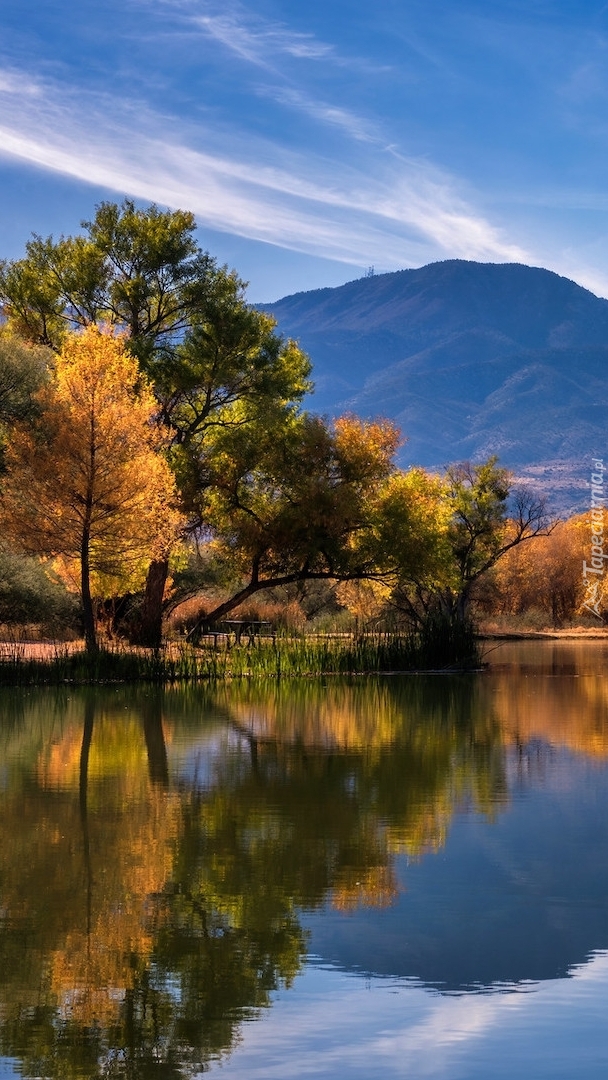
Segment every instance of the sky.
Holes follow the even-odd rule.
[[[53,0],[2,0],[0,19],[0,258],[19,258],[30,235],[73,235],[103,200],[135,199],[139,203],[191,210],[197,217],[199,244],[249,282],[249,299],[267,303],[297,291],[340,284],[373,270],[380,273],[452,258],[540,265],[572,278],[603,297],[608,293],[608,7],[597,0],[310,0]]]

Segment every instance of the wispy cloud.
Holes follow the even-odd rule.
[[[191,16],[192,24],[242,59],[264,68],[271,67],[270,58],[282,53],[292,57],[315,59],[326,58],[331,51],[331,46],[324,46],[305,36],[289,34],[280,27],[264,25],[253,26],[247,25],[233,13],[228,15],[207,15]]]
[[[232,16],[202,17],[197,21],[234,53],[276,77],[273,84],[258,86],[256,93],[292,110],[296,110],[317,122],[337,129],[352,139],[362,142],[379,142],[378,125],[358,115],[354,111],[333,102],[319,99],[300,86],[294,84],[292,69],[287,76],[276,67],[277,54],[309,59],[336,59],[331,46],[310,40],[302,35],[287,35],[281,28],[269,27],[253,32]]]
[[[0,66],[0,94],[13,95],[24,95],[28,97],[39,97],[42,92],[40,83],[35,79],[27,75],[20,71],[7,67]]]
[[[301,90],[286,86],[266,86],[258,88],[258,94],[269,98],[278,103],[298,110],[314,120],[337,128],[356,141],[381,144],[387,140],[381,138],[381,125],[359,116],[351,110],[316,98]]]
[[[333,46],[318,40],[312,34],[293,31],[284,24],[263,19],[240,4],[224,5],[220,9],[199,0],[161,0],[162,4],[187,21],[190,27],[219,43],[230,52],[245,61],[265,69],[272,69],[280,55],[307,60],[326,60],[335,53]]]
[[[295,110],[316,122],[341,131],[346,136],[358,142],[387,142],[379,133],[380,122],[373,122],[340,103],[321,98],[312,91],[301,66],[293,63],[294,59],[323,61],[323,74],[330,68],[353,66],[376,77],[381,69],[362,58],[346,58],[338,54],[333,45],[319,40],[312,34],[295,31],[283,24],[266,20],[236,0],[218,10],[207,0],[155,0],[155,7],[170,12],[173,28],[181,22],[191,36],[193,30],[214,43],[219,43],[232,57],[245,62],[264,74],[265,80],[252,88],[254,93],[290,110]],[[150,0],[131,0],[141,7],[149,7]],[[304,65],[305,71],[310,72],[309,65]]]
[[[361,266],[373,263],[388,270],[439,256],[526,261],[527,253],[505,239],[457,193],[455,181],[423,163],[398,158],[388,164],[386,156],[378,152],[372,173],[345,167],[341,162],[313,155],[295,154],[241,132],[223,132],[199,129],[196,144],[179,134],[179,121],[149,113],[141,102],[126,103],[106,97],[62,93],[56,85],[38,83],[36,101],[18,94],[16,84],[0,92],[0,99],[11,102],[0,130],[0,150],[4,155],[142,199],[191,209],[203,225],[280,246]]]
[[[322,41],[312,33],[295,30],[283,22],[264,18],[259,12],[237,0],[228,0],[220,5],[214,0],[130,0],[142,8],[166,10],[174,23],[178,20],[189,29],[220,44],[233,55],[258,67],[273,71],[280,68],[282,60],[318,61],[336,68],[348,68],[376,76],[391,70],[390,65],[371,60],[366,56],[347,55],[337,49],[333,43]]]

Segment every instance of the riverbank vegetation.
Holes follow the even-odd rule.
[[[181,677],[466,667],[480,663],[474,640],[475,620],[520,617],[533,606],[561,624],[580,609],[580,550],[588,540],[583,519],[553,526],[531,488],[516,489],[497,459],[451,466],[442,476],[394,464],[401,435],[390,421],[343,416],[330,421],[302,408],[310,388],[310,360],[293,341],[283,340],[270,317],[246,304],[243,282],[196,245],[191,214],[135,207],[128,199],[122,205],[103,203],[77,236],[30,240],[23,259],[1,265],[0,396],[1,478],[0,622],[84,638],[86,658],[67,653],[51,658],[61,678]],[[37,680],[36,661],[16,655],[3,665],[4,676]],[[245,642],[229,623],[251,628]]]
[[[26,648],[19,642],[4,647],[0,662],[0,685],[100,684],[144,681],[157,684],[259,678],[281,679],[301,676],[344,675],[430,670],[453,671],[480,668],[482,660],[472,623],[456,626],[443,621],[426,623],[422,631],[399,634],[395,633],[283,636],[253,640],[237,645],[226,635],[218,636],[213,643],[196,648],[181,644],[168,644],[158,651],[120,645],[91,652],[57,643],[42,650]]]

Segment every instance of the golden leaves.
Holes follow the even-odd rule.
[[[142,584],[149,559],[166,555],[174,543],[180,527],[173,476],[161,452],[163,439],[155,423],[156,403],[148,381],[141,375],[136,359],[125,349],[125,338],[92,325],[80,333],[69,334],[58,357],[51,382],[40,395],[42,415],[35,427],[16,429],[8,454],[9,474],[4,499],[7,531],[28,552],[59,557],[64,576],[78,579],[84,542],[87,546],[94,593],[108,595]]]

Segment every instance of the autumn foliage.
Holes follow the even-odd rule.
[[[584,609],[585,592],[582,571],[584,559],[589,557],[592,530],[588,512],[557,523],[548,535],[535,538],[528,544],[515,547],[508,552],[485,580],[479,583],[476,600],[481,616],[514,617],[521,620],[536,620],[546,626],[560,627],[584,615],[599,627],[603,621],[601,616],[607,609],[606,588],[601,578],[598,597],[600,615],[594,616]]]
[[[402,436],[389,421],[343,417],[330,421],[302,410],[303,396],[310,391],[310,361],[295,342],[282,339],[271,316],[250,307],[243,282],[197,246],[193,215],[125,202],[100,204],[79,235],[57,239],[33,236],[22,259],[0,263],[0,301],[6,326],[0,344],[0,470],[3,447],[7,446],[2,496],[4,535],[12,548],[50,560],[81,598],[87,648],[96,650],[95,600],[140,593],[139,614],[121,627],[133,643],[159,648],[169,588],[173,585],[172,605],[201,594],[206,583],[217,591],[204,619],[214,623],[268,589],[342,584],[340,596],[362,623],[370,605],[379,619],[391,607],[418,629],[427,618],[465,624],[478,587],[512,549],[546,532],[544,509],[535,497],[511,491],[512,476],[495,459],[450,466],[441,477],[417,468],[398,470],[394,458]],[[178,538],[188,552],[190,578],[171,582],[169,558]],[[18,368],[22,377],[18,396],[2,380]]]
[[[88,646],[96,647],[90,596],[102,596],[142,585],[150,558],[165,554],[174,542],[181,521],[173,506],[175,495],[173,476],[162,454],[162,441],[155,421],[156,401],[135,360],[125,349],[124,339],[94,326],[68,336],[56,360],[50,383],[40,394],[41,413],[36,424],[15,428],[7,454],[8,472],[2,499],[6,533],[25,551],[56,559],[64,574],[81,588]]]

